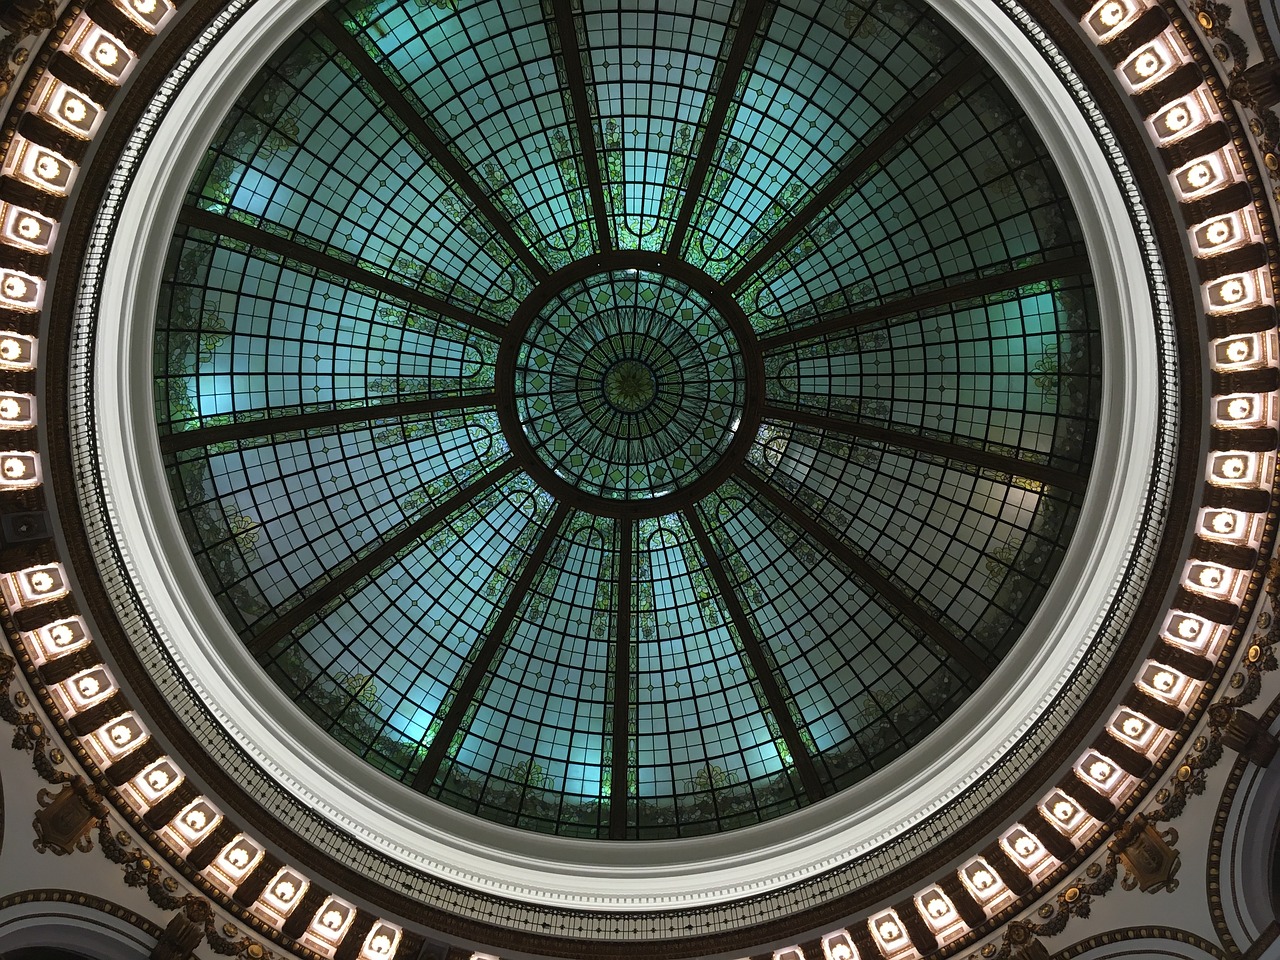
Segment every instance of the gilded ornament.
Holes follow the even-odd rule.
[[[18,691],[14,696],[14,702],[21,708],[27,707],[30,703],[30,699],[25,691]]]
[[[1077,887],[1070,887],[1064,892],[1063,897],[1067,903],[1073,903],[1079,898],[1081,890]]]
[[[1210,14],[1206,11],[1202,11],[1197,14],[1197,20],[1202,29],[1206,31],[1212,31],[1214,28],[1214,21]]]
[[[1051,905],[1046,903],[1041,905],[1038,909],[1038,915],[1042,918],[1046,919],[1052,916],[1054,909]]]
[[[1251,663],[1255,663],[1260,659],[1262,651],[1261,646],[1257,644],[1252,644],[1247,651],[1247,660]]]
[[[1208,745],[1208,740],[1203,736],[1198,736],[1193,743],[1193,749],[1198,752],[1203,752]]]
[[[1184,763],[1177,768],[1176,776],[1178,780],[1184,782],[1190,779],[1193,771],[1190,765]]]
[[[988,958],[994,956],[997,951],[996,945],[989,943],[983,946],[981,950],[981,955]]]
[[[1246,679],[1243,673],[1236,672],[1230,679],[1230,686],[1234,689],[1238,689],[1244,685]]]
[[[1220,62],[1226,62],[1230,57],[1229,51],[1225,45],[1221,44],[1216,44],[1213,48],[1213,54]]]
[[[1161,832],[1140,813],[1121,826],[1108,844],[1108,848],[1119,857],[1126,871],[1120,885],[1127,890],[1138,888],[1143,892],[1152,893],[1162,890],[1173,892],[1180,882],[1175,877],[1181,865],[1180,854],[1174,847],[1178,838],[1177,832],[1171,828]]]

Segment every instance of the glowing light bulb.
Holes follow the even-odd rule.
[[[1230,514],[1223,512],[1214,515],[1211,525],[1214,531],[1221,534],[1229,534],[1235,531],[1235,518]],[[1182,621],[1185,623],[1190,621]]]
[[[1211,589],[1215,589],[1221,586],[1224,579],[1224,575],[1222,571],[1216,568],[1210,567],[1202,567],[1198,574],[1197,580],[1201,586]]]
[[[109,732],[110,739],[118,746],[122,746],[128,744],[133,738],[133,732],[130,727],[124,724],[119,724],[111,728]]]
[[[74,633],[67,624],[61,624],[49,630],[49,635],[56,647],[64,647],[69,645],[74,642],[75,638]]]
[[[0,341],[0,358],[9,361],[13,361],[19,359],[22,354],[21,344],[11,338],[6,338]]]
[[[981,891],[989,888],[994,885],[995,881],[993,876],[988,870],[982,869],[978,869],[972,873],[970,878],[974,886]]]
[[[1209,184],[1213,179],[1213,172],[1209,165],[1204,163],[1197,163],[1188,170],[1186,175],[1188,183],[1195,188],[1200,188]]]
[[[158,792],[164,789],[169,784],[170,780],[169,774],[165,770],[158,769],[153,771],[147,776],[147,781],[152,790]]]
[[[54,182],[61,176],[62,170],[61,164],[51,156],[45,154],[40,156],[35,165],[37,175],[49,182]]]
[[[1238,278],[1233,278],[1222,283],[1219,288],[1219,295],[1224,302],[1231,303],[1239,302],[1246,294],[1246,289],[1244,283]]]
[[[1099,13],[1099,18],[1104,25],[1108,27],[1113,28],[1119,24],[1124,18],[1127,12],[1126,7],[1121,3],[1112,0],[1102,7]]]
[[[322,924],[331,930],[336,931],[341,927],[345,918],[341,912],[335,909],[331,909],[324,914],[321,920]]]
[[[113,44],[106,41],[102,41],[95,47],[93,55],[96,62],[100,65],[107,68],[113,67],[119,62],[120,56],[120,50]]]
[[[1035,853],[1038,848],[1038,844],[1028,835],[1024,834],[1018,838],[1014,845],[1015,852],[1024,857],[1029,857]]]
[[[934,897],[927,902],[926,908],[932,917],[939,919],[944,916],[949,912],[948,904],[940,897]]]
[[[49,573],[41,571],[32,575],[29,579],[30,586],[35,592],[40,593],[48,592],[54,588],[55,582],[53,578]],[[8,465],[6,461],[5,472],[8,473]],[[21,472],[17,475],[21,476]]]
[[[1161,68],[1162,62],[1159,56],[1153,51],[1148,50],[1139,56],[1134,63],[1134,69],[1138,76],[1144,79],[1151,77]]]
[[[208,821],[206,814],[201,810],[197,809],[188,812],[184,820],[188,828],[197,833],[204,829]]]
[[[1054,816],[1061,821],[1065,822],[1070,820],[1075,814],[1075,809],[1073,805],[1065,801],[1059,801],[1053,805],[1053,810]]]
[[[1089,774],[1091,778],[1098,782],[1105,782],[1111,775],[1113,771],[1113,767],[1107,762],[1100,760],[1096,760],[1089,766]]]
[[[1191,121],[1191,113],[1185,106],[1179,105],[1167,111],[1164,118],[1165,125],[1168,130],[1175,133],[1185,129]]]
[[[38,238],[43,230],[38,220],[31,216],[23,216],[17,221],[16,228],[19,235],[23,238],[29,240],[33,240]]]
[[[1245,476],[1247,471],[1247,464],[1243,457],[1231,457],[1223,460],[1220,465],[1220,472],[1223,477],[1229,479],[1239,479]]]
[[[80,98],[69,97],[64,100],[62,111],[63,116],[69,121],[77,124],[83,122],[87,116],[87,106]]]
[[[1152,685],[1157,689],[1163,692],[1169,692],[1176,686],[1176,679],[1173,674],[1167,671],[1159,671],[1153,676]]]
[[[1141,736],[1146,729],[1146,725],[1143,721],[1136,717],[1130,716],[1124,722],[1122,726],[1123,732],[1128,736],[1135,739]]]
[[[5,476],[11,479],[21,479],[26,475],[27,469],[25,464],[20,458],[6,458],[3,463],[3,471]],[[33,576],[32,581],[33,587],[36,582],[36,578]],[[47,577],[47,575],[36,575],[42,577]],[[50,579],[50,587],[53,583]]]
[[[242,870],[249,864],[251,857],[250,853],[243,847],[237,846],[227,853],[224,858],[230,865],[238,870]]]
[[[3,292],[9,299],[18,300],[25,298],[28,294],[29,286],[25,280],[18,276],[10,275],[5,277],[3,285]]]
[[[1219,245],[1230,239],[1232,232],[1230,222],[1226,220],[1213,221],[1206,229],[1205,234],[1207,240],[1213,245]]]
[[[78,691],[83,698],[88,699],[98,694],[101,688],[99,681],[94,676],[87,676],[80,679],[77,683],[77,687]]]
[[[274,889],[275,896],[281,901],[287,903],[293,898],[296,892],[296,886],[291,882],[286,880],[278,883]]]
[[[879,925],[878,930],[883,940],[889,942],[898,939],[901,935],[901,931],[898,925],[892,920],[886,920]]]

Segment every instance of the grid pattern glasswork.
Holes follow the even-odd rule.
[[[914,747],[970,697],[1025,632],[1063,563],[1090,478],[1102,396],[1097,306],[1078,222],[1046,149],[1013,96],[924,3],[711,0],[697,5],[607,0],[582,11],[566,0],[469,0],[465,3],[348,0],[319,11],[248,84],[209,148],[179,215],[159,301],[154,352],[157,427],[172,497],[193,558],[229,623],[272,679],[330,736],[384,774],[477,817],[567,837],[640,841],[707,834],[780,817],[857,782]]]
[[[696,479],[728,449],[741,419],[744,396],[743,363],[733,332],[711,304],[693,290],[671,278],[650,271],[632,270],[591,276],[564,288],[538,313],[520,349],[515,372],[516,407],[527,436],[537,455],[555,473],[589,494],[608,498],[641,499],[669,494]]]

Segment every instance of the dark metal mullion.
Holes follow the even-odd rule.
[[[734,477],[758,493],[780,514],[798,527],[836,558],[853,576],[923,631],[926,636],[979,683],[991,672],[975,654],[903,590],[873,567],[866,559],[804,510],[794,498],[786,495],[761,478],[749,467],[744,465],[734,473]]]
[[[387,74],[330,11],[324,9],[315,15],[316,21],[327,38],[370,84],[374,90],[442,168],[539,282],[547,278],[548,272],[507,219],[464,166],[438,137]]]
[[[700,549],[716,587],[728,611],[757,680],[783,739],[786,743],[806,794],[811,802],[817,802],[827,794],[798,727],[790,712],[786,698],[774,675],[761,643],[700,518],[696,503],[682,512]]]
[[[508,459],[485,472],[423,516],[413,522],[391,538],[383,541],[313,593],[288,610],[261,632],[247,642],[251,652],[258,654],[264,652],[331,601],[358,583],[462,507],[515,471],[518,465],[514,459]]]
[[[914,294],[806,326],[793,328],[762,337],[759,342],[760,349],[766,353],[785,346],[839,333],[869,324],[983,296],[991,295],[1033,284],[1085,275],[1089,270],[1088,256],[1081,254],[1047,261]]]
[[[572,103],[579,144],[596,222],[600,252],[611,253],[614,248],[596,139],[596,119],[591,112],[587,92],[587,80],[583,71],[582,51],[579,46],[571,0],[551,0],[559,43],[561,59]]]
[[[180,209],[178,222],[187,226],[227,237],[276,254],[287,260],[311,266],[323,273],[328,273],[485,332],[497,338],[504,334],[504,326],[474,315],[446,301],[425,293],[391,278],[367,270],[355,264],[269,232],[259,227],[242,223],[226,216],[188,205]]]
[[[615,840],[626,838],[628,807],[628,767],[630,732],[630,703],[632,628],[631,604],[634,584],[632,571],[633,553],[634,519],[622,518],[617,521],[620,550],[616,573],[617,591],[617,608],[613,689],[609,837]]]
[[[270,418],[243,421],[168,434],[160,439],[160,447],[164,454],[223,442],[244,440],[267,436],[433,413],[460,411],[476,407],[493,407],[496,403],[496,393],[488,392],[470,395],[397,401],[383,404],[370,404]]]
[[[669,255],[680,256],[697,202],[701,196],[706,178],[714,159],[728,113],[752,48],[755,37],[766,8],[775,5],[765,0],[746,0],[714,97],[713,104],[702,133],[696,157],[686,182],[686,187],[667,248]]]
[[[866,423],[839,419],[822,412],[766,405],[761,412],[764,419],[804,425],[819,430],[829,430],[843,435],[882,443],[891,446],[960,461],[976,466],[1030,479],[1075,493],[1084,493],[1089,478],[1043,464],[1035,463],[942,439],[899,431]]]
[[[834,202],[896,144],[902,140],[937,107],[960,88],[965,81],[978,73],[981,63],[976,53],[970,50],[961,55],[940,79],[924,92],[865,147],[855,149],[856,155],[848,157],[837,173],[747,262],[723,282],[727,290],[736,291],[791,243],[793,239]]]
[[[482,684],[490,675],[490,669],[520,608],[527,600],[536,578],[543,566],[565,521],[573,508],[563,501],[558,503],[556,509],[515,581],[508,590],[502,607],[474,659],[468,667],[427,751],[426,755],[413,780],[414,790],[425,791],[432,785],[451,743]]]

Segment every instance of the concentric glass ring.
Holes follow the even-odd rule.
[[[746,390],[744,364],[736,336],[721,313],[694,289],[660,272],[633,270],[608,271],[569,283],[538,312],[523,339],[516,364],[514,392],[521,429],[536,455],[551,472],[587,494],[608,499],[641,500],[669,494],[700,478],[728,451],[742,418]]]

